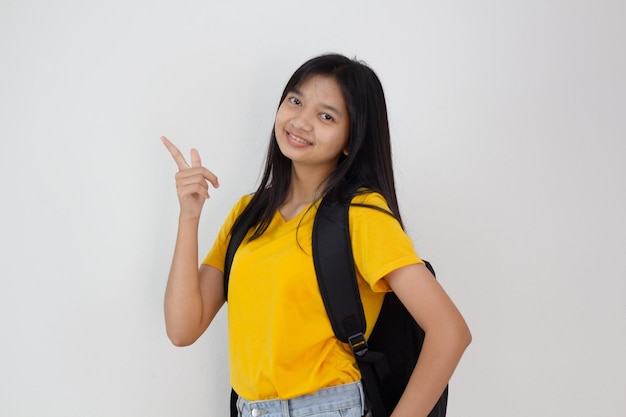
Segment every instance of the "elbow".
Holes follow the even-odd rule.
[[[185,347],[190,345],[194,343],[181,338],[168,337],[173,345],[177,347]]]
[[[446,325],[438,326],[425,331],[425,341],[427,340],[437,346],[440,351],[456,352],[455,354],[461,355],[472,342],[472,335],[468,327],[464,321],[460,321],[454,324],[450,323]]]
[[[463,321],[462,325],[457,331],[457,339],[458,343],[462,348],[464,351],[471,343],[473,338],[470,330],[466,323]]]
[[[166,310],[165,319],[165,330],[168,338],[173,345],[179,347],[183,347],[191,345],[199,338],[203,331],[196,323],[196,322],[190,319],[169,314],[168,315]]]
[[[183,347],[191,345],[197,340],[197,338],[185,333],[178,331],[167,329],[167,335],[170,341],[174,346],[179,347]]]
[[[464,336],[464,343],[466,349],[471,343],[473,338],[473,337],[469,329],[469,328],[466,327],[466,330]]]
[[[468,347],[472,341],[472,335],[468,325],[466,321],[462,317],[458,317],[460,318],[456,321],[455,330],[459,343],[465,347]]]
[[[472,335],[465,321],[461,319],[454,324],[450,323],[449,326],[440,329],[441,332],[436,332],[447,345],[455,351],[463,353],[472,342]],[[439,338],[437,336],[433,335],[435,338]]]

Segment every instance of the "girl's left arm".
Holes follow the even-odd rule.
[[[464,351],[471,341],[471,334],[464,319],[450,298],[428,270],[423,264],[414,264],[392,271],[385,278],[390,286],[410,313],[425,332],[424,343],[416,366],[401,398],[392,414],[392,417],[404,417],[427,416],[441,395],[452,375]]]

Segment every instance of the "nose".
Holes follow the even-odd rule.
[[[290,123],[297,132],[297,130],[306,131],[310,131],[312,128],[312,124],[309,119],[305,115],[301,114],[298,115],[293,117],[290,121]]]

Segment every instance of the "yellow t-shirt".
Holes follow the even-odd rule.
[[[288,399],[314,392],[322,388],[356,381],[361,378],[349,346],[337,340],[332,329],[320,294],[312,258],[311,234],[317,206],[307,208],[294,218],[286,222],[278,211],[263,235],[249,243],[246,238],[237,251],[232,264],[228,295],[228,319],[231,384],[239,395],[249,400]],[[391,290],[382,278],[393,270],[408,265],[422,262],[415,252],[411,241],[392,216],[371,208],[352,206],[349,212],[350,232],[359,286],[367,322],[366,338],[370,334],[379,313],[385,291]],[[215,242],[203,262],[223,271],[230,230],[235,220],[250,201],[251,196],[245,196],[235,205],[221,229]],[[389,209],[381,194],[370,193],[354,197],[353,203],[363,203]]]

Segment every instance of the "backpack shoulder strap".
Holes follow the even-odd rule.
[[[228,298],[228,288],[230,272],[232,264],[236,251],[243,241],[249,229],[248,225],[240,221],[230,232],[230,239],[225,257],[224,270],[224,298],[227,302]]]
[[[349,227],[349,205],[330,204],[322,200],[317,212],[313,227],[312,244],[313,260],[322,298],[335,335],[341,341],[350,345],[360,370],[364,388],[369,398],[373,416],[388,416],[378,385],[382,376],[388,373],[386,358],[382,353],[369,351],[367,342],[365,338],[366,322],[356,276]]]
[[[322,200],[314,221],[312,240],[312,254],[319,287],[333,330],[338,339],[351,345],[356,355],[361,356],[367,351],[367,344],[364,336],[366,327],[366,323],[355,272],[349,228],[348,216],[349,206],[337,204],[330,204]]]
[[[224,271],[224,299],[228,301],[228,289],[230,272],[232,264],[236,251],[243,241],[249,228],[247,224],[240,222],[230,231],[230,239],[225,256]],[[230,417],[238,417],[237,403],[238,395],[231,387],[230,404]]]

